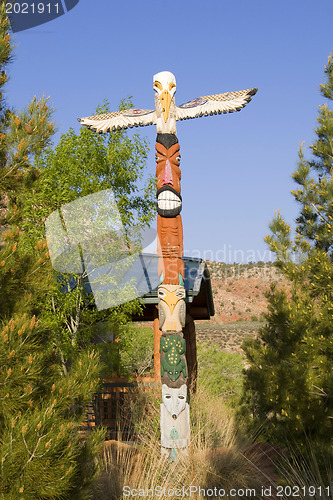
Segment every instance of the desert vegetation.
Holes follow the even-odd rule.
[[[100,500],[126,498],[129,492],[155,497],[165,490],[171,498],[177,498],[179,491],[190,491],[195,499],[198,495],[197,488],[201,487],[203,497],[218,497],[232,492],[234,498],[250,497],[260,499],[272,495],[278,491],[283,499],[290,497],[288,487],[292,484],[294,493],[298,493],[301,498],[329,498],[332,485],[332,477],[329,470],[320,466],[313,448],[309,444],[307,460],[291,442],[289,448],[267,442],[263,437],[263,428],[258,426],[249,431],[247,418],[238,414],[238,409],[242,395],[242,375],[245,357],[238,353],[226,353],[217,345],[209,345],[204,342],[199,344],[198,359],[199,363],[198,388],[196,394],[191,396],[191,447],[187,456],[172,463],[162,460],[160,450],[159,423],[160,392],[158,387],[147,392],[141,389],[133,394],[133,398],[130,402],[131,411],[124,411],[135,419],[132,423],[136,430],[135,443],[123,444],[120,427],[118,441],[107,441],[98,461],[99,474],[91,489],[92,497]]]

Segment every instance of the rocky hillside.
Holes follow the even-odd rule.
[[[272,283],[277,282],[284,283],[284,279],[272,263],[266,263],[260,262],[255,264],[251,263],[247,264],[227,264],[216,262],[206,261],[211,275],[215,312],[215,316],[210,322],[220,323],[242,321],[257,321],[263,319],[263,313],[267,311],[267,300],[264,293],[269,290]]]
[[[241,346],[244,339],[257,336],[259,330],[264,324],[264,314],[267,310],[267,300],[264,293],[269,291],[271,284],[276,282],[287,287],[287,283],[272,263],[265,263],[261,262],[245,264],[229,264],[207,261],[211,277],[215,311],[215,316],[209,321],[196,321],[196,333],[198,343],[218,345],[222,350],[233,353],[243,353]]]

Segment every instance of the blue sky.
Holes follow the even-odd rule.
[[[290,192],[293,187],[291,173],[295,169],[299,144],[303,140],[308,147],[313,142],[318,106],[324,102],[318,90],[324,76],[324,65],[333,47],[333,2],[329,0],[208,0],[204,2],[183,0],[177,2],[153,0],[80,0],[79,4],[64,16],[38,27],[14,34],[15,57],[9,71],[11,79],[7,87],[7,102],[17,108],[24,107],[34,95],[47,94],[55,111],[54,120],[60,134],[66,133],[69,127],[79,130],[78,117],[89,116],[104,99],[108,99],[112,108],[117,109],[120,99],[132,96],[135,107],[154,108],[153,74],[167,69],[175,74],[177,81],[176,103],[180,104],[202,95],[259,87],[259,91],[250,104],[239,113],[202,118],[178,123],[177,132],[181,148],[184,243],[186,254],[216,260],[244,262],[251,260],[271,260],[264,239],[275,210],[279,209],[290,224],[297,215],[297,206]],[[154,149],[156,130],[151,126],[135,130],[148,139],[151,149],[146,169],[155,172]]]

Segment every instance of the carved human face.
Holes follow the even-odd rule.
[[[157,165],[156,169],[157,185],[157,196],[158,204],[157,208],[158,214],[164,217],[174,217],[178,215],[182,208],[182,199],[180,195],[181,189],[180,181],[181,179],[180,161],[179,144],[177,143],[172,146],[168,149],[162,144],[157,142],[155,146],[156,148],[156,156],[155,156]]]
[[[159,316],[159,327],[162,332],[181,332],[183,327],[185,326],[186,306],[184,299],[186,295],[185,288],[180,285],[160,285],[158,289],[159,307],[158,306]]]
[[[173,388],[169,388],[166,384],[162,384],[162,400],[169,413],[170,413],[173,419],[176,419],[183,409],[184,410],[186,405],[187,389],[186,385],[184,383],[179,389]]]
[[[181,191],[180,181],[181,179],[181,171],[179,167],[180,163],[180,148],[179,143],[175,144],[168,149],[163,145],[158,142],[155,144],[156,152],[155,158],[157,165],[156,169],[157,185],[158,190],[162,188],[163,186],[168,185],[172,186],[176,190],[179,195]]]

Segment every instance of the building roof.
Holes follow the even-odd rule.
[[[185,276],[184,285],[186,292],[186,296],[185,301],[187,305],[187,310],[191,315],[193,319],[210,319],[214,314],[214,307],[212,291],[209,271],[205,262],[201,258],[183,257],[182,259],[185,265]],[[158,256],[155,254],[142,254],[140,260],[143,271],[141,280],[146,282],[140,285],[148,287],[149,291],[142,295],[140,299],[144,306],[143,316],[135,316],[133,320],[152,320],[155,316],[156,306],[159,300],[157,295],[158,289],[158,277],[157,270]]]
[[[84,286],[89,294],[93,293],[95,304],[98,310],[107,309],[128,301],[138,298],[144,306],[142,315],[133,317],[133,320],[142,321],[155,319],[156,315],[156,307],[158,303],[158,287],[160,283],[158,272],[158,254],[139,253],[134,256],[125,254],[117,261],[106,257],[96,266],[88,260],[84,262],[85,268]],[[195,319],[210,319],[214,314],[214,308],[210,277],[206,263],[200,258],[183,257],[185,268],[185,276],[184,285],[186,292],[186,298],[187,312]],[[68,276],[62,292],[68,292],[68,284],[72,290],[77,284],[76,276]]]

